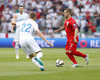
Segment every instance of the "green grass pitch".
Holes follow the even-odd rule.
[[[36,65],[32,63],[31,59],[26,59],[26,56],[20,47],[20,59],[18,60],[15,59],[15,49],[13,48],[0,48],[0,80],[100,80],[100,49],[78,49],[78,51],[80,51],[86,54],[89,54],[89,58],[90,62],[89,65],[86,65],[86,63],[84,59],[84,58],[79,57],[75,57],[77,61],[81,66],[82,67],[75,68],[71,68],[71,67],[73,64],[68,58],[65,54],[65,52],[64,48],[42,48],[43,54],[44,54],[42,58],[40,59],[44,62],[44,66],[46,70],[47,71],[42,72]],[[64,62],[64,66],[62,67],[56,67],[55,65],[55,61],[58,59],[62,59]]]

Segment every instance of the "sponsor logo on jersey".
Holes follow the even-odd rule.
[[[72,24],[74,25],[74,29],[75,28],[78,26],[76,24]]]

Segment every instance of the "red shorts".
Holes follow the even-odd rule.
[[[76,51],[77,47],[77,42],[76,44],[73,40],[72,42],[67,42],[66,47],[65,45],[65,50],[67,50]]]

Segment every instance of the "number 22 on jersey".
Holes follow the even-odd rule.
[[[23,23],[22,25],[21,32],[30,32],[29,29],[30,29],[32,25],[30,24]]]

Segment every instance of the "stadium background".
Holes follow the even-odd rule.
[[[0,80],[48,80],[96,80],[100,80],[100,0],[0,0]],[[55,48],[48,48],[51,46],[49,46],[42,40],[38,37],[36,33],[35,34],[36,41],[38,42],[41,47],[49,47],[47,48],[42,48],[44,54],[42,59],[45,65],[46,71],[44,72],[40,72],[38,68],[30,61],[30,59],[27,60],[24,53],[20,47],[20,59],[18,60],[15,59],[15,49],[13,48],[15,44],[14,45],[13,39],[15,34],[11,32],[11,21],[14,14],[19,12],[18,7],[18,5],[24,5],[25,9],[23,10],[28,13],[31,11],[35,11],[37,13],[37,17],[36,22],[38,23],[39,27],[39,28],[46,38],[52,43],[53,43]],[[78,44],[78,51],[81,51],[82,53],[89,54],[90,60],[90,61],[89,65],[86,65],[84,60],[78,57],[77,56],[77,60],[81,66],[81,67],[73,69],[70,67],[73,65],[72,63],[67,57],[64,53],[65,53],[64,47],[67,39],[66,40],[66,35],[64,31],[60,32],[62,33],[53,34],[53,31],[63,26],[64,22],[63,11],[66,8],[71,8],[72,10],[72,16],[76,21],[79,29],[79,33],[80,41]],[[64,60],[64,66],[60,68],[59,68],[55,66],[55,60],[60,59]],[[17,27],[13,28],[16,29],[16,28]]]
[[[62,39],[58,41],[60,41],[63,39],[61,38],[66,38],[66,34],[65,31],[59,32],[61,33],[53,34],[53,31],[63,26],[65,20],[63,14],[64,9],[69,8],[72,10],[72,18],[74,18],[75,19],[78,26],[79,32],[79,34],[78,34],[80,38],[84,38],[85,41],[80,41],[79,43],[80,47],[81,45],[86,47],[92,45],[91,44],[91,40],[90,42],[87,38],[91,39],[92,41],[92,38],[96,38],[97,42],[93,39],[94,40],[93,44],[98,46],[96,47],[99,48],[100,46],[100,1],[98,0],[1,0],[0,3],[0,38],[14,38],[15,33],[11,33],[11,21],[14,14],[19,12],[18,7],[18,5],[23,5],[24,7],[24,12],[27,12],[29,14],[30,11],[35,11],[37,15],[37,19],[35,20],[38,24],[41,31],[45,36],[47,38],[57,38],[54,40],[58,40],[56,39],[58,38]],[[35,38],[39,38],[35,32]],[[4,43],[6,42],[1,42],[0,40],[0,43]],[[16,27],[13,29],[16,30]],[[7,40],[8,42],[9,44],[9,40]],[[5,46],[6,48],[6,44],[4,44]],[[56,43],[59,44],[60,42]],[[10,42],[12,43],[14,41]],[[11,46],[13,44],[9,45]],[[2,46],[0,46],[0,47],[4,47]],[[84,39],[79,39],[82,40]],[[87,46],[86,45],[87,43]]]

